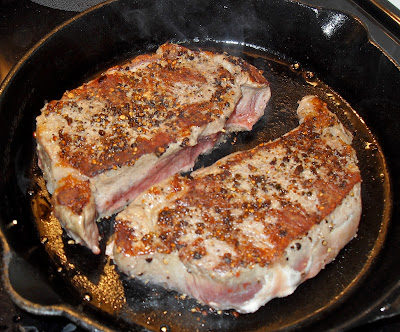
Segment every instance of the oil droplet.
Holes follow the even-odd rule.
[[[41,239],[41,243],[44,244],[46,244],[48,242],[48,238],[46,237],[42,237]]]
[[[7,226],[7,228],[10,228],[17,225],[18,223],[19,222],[15,219],[11,221]]]
[[[299,70],[300,68],[300,64],[299,63],[295,63],[291,65],[290,64],[290,68],[293,70]]]
[[[93,299],[92,298],[90,294],[85,294],[84,296],[84,300],[88,302],[89,302]]]
[[[232,314],[235,318],[237,318],[241,315],[236,311],[233,311]]]
[[[313,79],[315,75],[314,73],[310,71],[306,71],[305,74],[306,78],[309,79]]]
[[[170,332],[171,330],[171,328],[167,325],[162,325],[160,328],[160,332]]]
[[[314,73],[310,71],[307,71],[303,73],[304,78],[306,81],[306,83],[314,87],[318,86],[319,84],[319,82],[316,78]]]
[[[377,149],[376,145],[372,142],[366,142],[365,145],[365,149],[368,150],[375,150]]]
[[[327,97],[331,100],[333,104],[337,106],[341,104],[336,100],[336,99],[335,95],[331,93],[326,93]]]

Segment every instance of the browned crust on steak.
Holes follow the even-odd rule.
[[[212,60],[213,53],[189,51],[187,48],[166,43],[162,48],[162,53],[140,56],[123,65],[113,67],[97,79],[64,94],[60,101],[51,101],[43,111],[44,117],[54,113],[62,113],[66,106],[79,113],[78,100],[96,100],[104,103],[104,107],[93,115],[85,125],[77,126],[77,131],[72,134],[62,128],[53,137],[61,149],[60,154],[61,163],[79,170],[84,175],[92,177],[105,171],[126,165],[133,165],[141,156],[151,153],[162,155],[170,144],[177,142],[186,145],[193,126],[203,127],[223,115],[231,97],[231,90],[235,83],[234,76],[221,65],[216,74],[217,88],[210,100],[197,103],[179,104],[172,91],[176,84],[202,85],[206,82],[205,74],[189,66],[196,56],[202,61],[203,57],[208,54]],[[259,70],[242,60],[233,57],[225,56],[225,60],[239,66],[249,74],[250,81],[260,84],[269,84]],[[88,125],[103,127],[96,134],[95,144],[85,141],[84,128]],[[128,130],[134,130],[139,134],[133,144]],[[125,74],[134,66],[146,66],[141,69]],[[68,127],[75,120],[64,114]],[[112,127],[112,134],[106,134],[105,128]]]
[[[80,215],[85,207],[90,203],[91,199],[91,193],[89,181],[80,181],[71,175],[69,175],[60,181],[60,185],[55,191],[53,195],[53,200],[57,200],[57,203],[62,206],[67,207],[73,211],[76,214]]]
[[[174,251],[179,251],[179,258],[184,262],[190,262],[199,259],[207,254],[207,249],[202,243],[204,238],[199,238],[189,246],[181,240],[186,233],[187,219],[194,210],[201,212],[203,222],[197,224],[196,234],[204,234],[208,237],[227,243],[231,248],[235,248],[236,256],[232,257],[228,253],[216,266],[215,271],[226,271],[258,265],[264,267],[282,258],[289,244],[295,240],[306,236],[310,229],[331,214],[356,184],[361,181],[360,174],[355,162],[354,150],[350,146],[342,142],[339,150],[325,144],[321,135],[321,130],[338,125],[338,120],[319,99],[315,98],[313,102],[319,113],[318,117],[308,115],[299,127],[276,141],[259,145],[253,149],[235,154],[222,162],[217,162],[217,171],[204,176],[184,177],[177,175],[169,182],[172,196],[184,190],[185,194],[176,199],[158,212],[157,227],[157,234],[149,233],[139,240],[127,221],[116,221],[115,227],[117,251],[133,256],[145,255],[159,253],[168,254]],[[271,173],[283,172],[289,185],[283,188],[280,183],[269,179],[268,174],[244,177],[239,172],[233,173],[232,168],[238,163],[248,162],[247,167],[252,171],[251,158],[262,150],[265,156],[277,146],[284,151],[269,162],[268,167]],[[248,219],[250,215],[255,223],[260,222],[264,224],[264,233],[270,245],[258,246],[246,240],[240,229],[241,220]],[[316,208],[309,211],[288,197],[293,193],[306,197],[317,194],[318,200]],[[311,177],[303,177],[304,165],[310,166]],[[161,194],[159,187],[155,186],[150,190],[153,195]],[[241,185],[246,181],[250,184],[251,190],[245,190]],[[232,210],[241,211],[239,215],[231,215]],[[271,201],[278,202],[278,207],[271,207]],[[238,197],[248,197],[250,192],[250,199],[234,199]],[[276,222],[270,223],[266,219],[273,218]],[[324,176],[318,175],[322,167]]]

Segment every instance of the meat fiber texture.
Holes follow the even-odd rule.
[[[269,84],[260,71],[241,59],[223,54],[190,50],[184,47],[168,43],[161,46],[155,54],[139,56],[127,63],[111,68],[95,79],[71,91],[65,92],[61,99],[46,103],[37,119],[36,137],[39,165],[43,172],[52,200],[54,214],[72,238],[88,247],[95,253],[99,253],[99,232],[95,221],[99,218],[111,215],[119,211],[145,189],[177,172],[190,170],[199,154],[205,153],[213,148],[222,133],[251,129],[253,125],[263,114],[270,95]]]
[[[254,312],[273,298],[286,296],[292,293],[300,283],[314,276],[337,256],[338,252],[356,235],[361,213],[361,180],[355,152],[351,146],[352,136],[322,101],[313,96],[306,96],[301,101],[297,110],[301,125],[279,139],[258,146],[250,150],[236,153],[223,158],[212,166],[195,171],[188,177],[177,175],[167,179],[138,196],[129,206],[116,217],[114,240],[109,249],[113,248],[113,258],[120,270],[129,276],[143,281],[161,285],[192,297],[216,309],[234,309],[243,313]]]

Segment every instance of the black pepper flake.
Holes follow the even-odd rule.
[[[187,137],[186,137],[182,140],[182,144],[181,142],[180,146],[183,147],[187,146],[189,142],[189,138]]]
[[[68,125],[71,125],[73,121],[72,117],[71,119],[68,115],[66,116],[65,117],[66,122],[67,120]]]
[[[226,253],[225,255],[224,253],[223,259],[226,264],[231,264],[232,262],[231,255],[230,253]]]
[[[193,258],[197,260],[202,258],[202,254],[196,251],[195,253],[194,251]]]
[[[315,175],[317,175],[317,171],[315,167],[310,167],[310,171]]]
[[[151,263],[153,259],[154,258],[146,258],[146,262],[149,263]]]
[[[281,237],[285,237],[287,234],[287,230],[280,230],[279,233],[280,238]]]
[[[294,171],[295,175],[298,175],[304,171],[304,169],[302,165],[298,165],[295,169]]]

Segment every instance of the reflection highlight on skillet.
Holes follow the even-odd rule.
[[[329,38],[336,34],[339,29],[343,26],[347,19],[346,15],[339,13],[331,13],[325,20],[323,24],[322,23],[321,28],[324,34]]]

